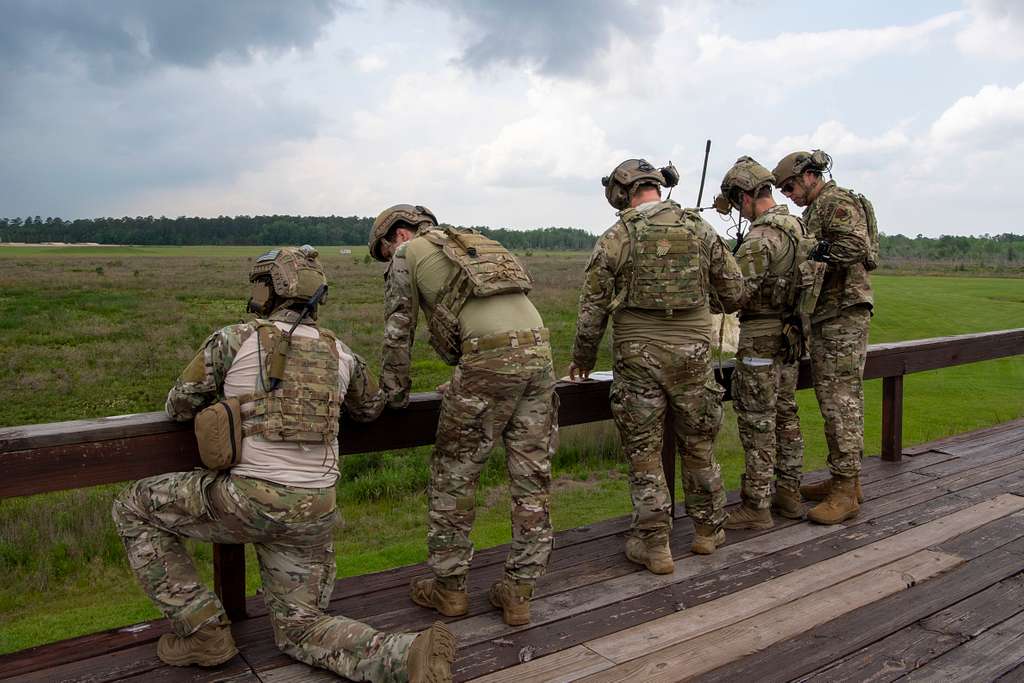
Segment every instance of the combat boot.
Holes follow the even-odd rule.
[[[465,589],[452,589],[444,587],[435,577],[421,577],[412,580],[410,588],[410,596],[413,602],[421,606],[434,609],[444,616],[462,616],[468,612],[468,595]]]
[[[803,519],[805,512],[801,498],[801,494],[796,490],[782,486],[778,486],[772,500],[772,509],[781,516],[790,519]]]
[[[174,666],[184,666],[195,665],[210,667],[222,664],[233,658],[238,652],[231,633],[229,625],[217,624],[207,624],[189,636],[182,637],[172,633],[161,635],[157,645],[157,656],[163,663]]]
[[[489,600],[493,607],[502,609],[503,619],[506,624],[512,626],[518,626],[528,624],[530,620],[530,602],[533,592],[533,586],[529,584],[519,583],[506,577],[492,584],[489,593]]]
[[[804,485],[800,486],[800,493],[804,500],[813,501],[823,501],[828,495],[831,489],[833,478],[829,478],[813,484]],[[864,500],[858,477],[856,487],[857,502],[862,504]]]
[[[725,533],[724,529],[718,529],[716,532],[713,527],[702,524],[694,523],[695,536],[691,548],[692,552],[696,554],[707,555],[712,554],[716,548],[724,544],[725,540]]]
[[[451,669],[456,649],[455,637],[445,624],[436,621],[431,627],[417,635],[409,650],[406,666],[410,683],[451,683],[452,679]]]
[[[769,508],[758,508],[744,500],[739,507],[733,510],[728,516],[723,525],[727,529],[769,529],[775,526]]]
[[[643,565],[651,572],[655,574],[670,574],[674,572],[674,564],[667,534],[657,534],[645,540],[632,535],[626,537],[625,550],[627,558],[632,562]]]
[[[833,478],[830,492],[826,499],[808,512],[808,519],[820,524],[833,525],[854,517],[859,513],[859,506],[856,495],[857,478]]]

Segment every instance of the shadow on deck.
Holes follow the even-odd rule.
[[[500,576],[506,546],[480,551],[472,562],[470,614],[450,622],[460,640],[455,680],[517,681],[794,680],[1024,680],[1024,419],[906,449],[901,463],[867,458],[862,477],[865,501],[857,518],[832,528],[778,518],[770,531],[729,532],[727,544],[710,557],[689,554],[692,524],[682,517],[671,534],[677,571],[659,577],[637,569],[622,554],[625,517],[559,533],[548,573],[539,583],[529,627],[508,628],[486,601],[486,587]],[[332,675],[295,662],[277,651],[261,599],[248,599],[249,619],[233,625],[241,656],[216,669],[164,667],[156,658],[154,641],[167,630],[166,622],[155,621],[0,656],[0,678],[29,681],[196,680],[270,681],[339,680]],[[427,571],[420,565],[337,581],[330,609],[386,629],[417,630],[429,625],[435,616],[407,600],[408,580]]]

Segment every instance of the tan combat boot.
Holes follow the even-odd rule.
[[[782,486],[778,486],[772,500],[772,509],[781,516],[790,519],[803,519],[805,512],[799,491]]]
[[[644,566],[651,572],[655,574],[670,574],[674,572],[674,564],[667,534],[657,534],[645,540],[632,535],[628,536],[625,543],[625,552],[628,559],[633,562]]]
[[[718,529],[717,532],[711,527],[706,525],[694,523],[695,534],[691,548],[692,552],[696,554],[707,555],[712,554],[716,548],[724,544],[725,540],[725,533],[724,529]]]
[[[803,485],[800,488],[800,493],[804,500],[813,501],[820,501],[825,500],[831,490],[833,478],[829,478],[813,484]],[[861,504],[864,500],[860,484],[858,477],[856,486],[857,502]]]
[[[769,508],[758,508],[744,500],[740,506],[732,511],[728,516],[723,525],[727,529],[769,529],[775,526]]]
[[[183,637],[170,633],[161,636],[157,645],[157,654],[159,659],[166,664],[174,666],[184,666],[195,665],[210,667],[222,664],[233,658],[238,652],[231,633],[229,625],[215,624],[207,624],[189,636]]]
[[[859,506],[856,495],[857,478],[833,478],[830,492],[826,499],[808,512],[808,519],[820,524],[833,525],[854,517],[859,513]]]
[[[410,587],[410,598],[418,605],[434,609],[444,616],[460,616],[468,613],[468,595],[465,589],[450,589],[442,586],[435,577],[421,577],[413,580]]]
[[[452,679],[451,669],[456,649],[455,637],[445,624],[436,621],[430,628],[419,633],[410,647],[406,664],[410,683],[451,683]]]
[[[503,619],[509,626],[518,626],[528,624],[530,620],[530,602],[533,592],[533,586],[529,584],[518,583],[506,577],[492,584],[489,593],[489,601],[493,606],[502,610]]]

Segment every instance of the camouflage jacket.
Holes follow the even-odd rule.
[[[203,408],[223,398],[223,388],[226,376],[243,342],[256,331],[256,326],[250,322],[223,327],[210,335],[190,363],[181,374],[168,394],[165,406],[166,415],[177,421],[191,420]],[[365,362],[339,341],[345,352],[353,357],[350,380],[342,407],[354,420],[366,422],[375,419],[385,407],[385,397],[368,372]],[[286,309],[276,312],[268,318],[272,321],[296,322],[300,314]]]
[[[861,203],[854,194],[830,181],[804,210],[803,217],[807,234],[819,240],[828,240],[830,244],[830,258],[820,296],[812,318],[815,323],[838,316],[842,309],[859,304],[873,305],[873,295],[868,272],[864,267],[863,262],[870,248],[867,220]]]
[[[778,204],[754,219],[745,238],[735,254],[744,278],[744,300],[740,313],[741,321],[746,317],[768,318],[773,316],[780,320],[790,312],[787,304],[796,285],[797,247],[796,240],[803,236],[803,227],[799,219],[789,214],[787,207]]]
[[[418,316],[418,299],[405,255],[406,244],[402,244],[396,250],[388,266],[385,276],[385,327],[381,361],[380,382],[388,404],[395,408],[402,408],[408,405],[411,385],[411,356]]]
[[[631,254],[629,233],[623,221],[619,220],[599,238],[586,269],[586,273],[579,299],[577,326],[572,358],[577,367],[588,370],[594,368],[600,342],[606,328],[612,303],[617,293],[628,285]],[[707,278],[705,290],[716,294],[720,307],[726,312],[736,311],[743,299],[743,281],[739,267],[730,250],[707,222],[693,214],[686,213],[694,218],[687,225],[699,235],[702,244],[701,255],[707,265],[701,269]]]

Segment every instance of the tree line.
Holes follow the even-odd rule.
[[[0,242],[95,242],[103,244],[171,245],[261,245],[280,244],[355,245],[365,244],[373,219],[355,216],[299,216],[279,215],[243,216],[209,218],[191,217],[132,217],[65,220],[53,217],[0,218]],[[880,235],[881,259],[899,263],[922,261],[961,264],[967,266],[1007,266],[1015,269],[1024,267],[1024,235],[1007,233],[998,235],[926,237],[920,234],[913,238],[900,235]],[[553,227],[519,230],[473,226],[514,250],[591,250],[598,236],[582,229]]]
[[[52,217],[0,218],[0,242],[94,242],[102,244],[163,245],[279,245],[283,244],[354,245],[365,244],[374,219],[354,216],[293,216],[283,215],[221,217],[214,218],[184,217],[171,218],[154,216],[65,220]],[[597,237],[582,229],[550,227],[527,230],[493,229],[486,226],[473,226],[512,249],[567,250],[590,250]]]

